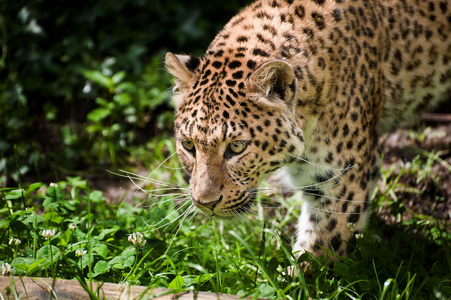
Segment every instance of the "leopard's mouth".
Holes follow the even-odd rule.
[[[218,200],[212,201],[207,203],[203,203],[197,200],[191,196],[192,203],[204,213],[210,217],[214,217],[222,219],[230,219],[241,214],[251,213],[253,212],[252,207],[255,200],[257,196],[253,188],[245,191],[242,195],[234,199],[223,202],[223,196],[221,195]],[[229,206],[225,206],[229,203],[232,203],[233,205]],[[234,205],[235,202],[239,202]]]

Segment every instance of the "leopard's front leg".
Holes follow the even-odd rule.
[[[379,164],[375,162],[378,154],[375,150],[374,153],[366,159],[362,159],[358,163],[354,159],[346,161],[351,162],[343,169],[329,169],[329,171],[322,169],[312,176],[313,183],[304,188],[301,196],[303,201],[301,212],[298,222],[297,237],[296,242],[293,248],[295,255],[298,256],[307,251],[316,256],[326,257],[328,252],[336,255],[328,256],[331,261],[335,260],[338,256],[347,256],[348,242],[355,233],[363,231],[366,225],[369,216],[370,200],[378,176]]]

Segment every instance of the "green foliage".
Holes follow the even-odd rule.
[[[170,90],[162,88],[169,85],[167,77],[154,71],[158,69],[160,60],[156,57],[151,64],[145,68],[145,72],[137,82],[124,81],[126,75],[123,70],[109,77],[97,70],[83,70],[82,73],[88,81],[84,89],[87,94],[91,89],[91,83],[97,84],[104,89],[102,97],[98,97],[94,100],[98,106],[86,115],[90,125],[86,126],[86,132],[90,134],[90,139],[94,141],[104,140],[103,144],[96,141],[92,146],[92,152],[103,157],[109,157],[112,163],[116,166],[118,157],[117,153],[125,151],[136,142],[139,134],[136,129],[145,128],[150,116],[155,118],[154,125],[160,130],[167,130],[172,128],[173,111],[165,111],[157,116],[156,113],[160,107],[167,105],[170,101]]]

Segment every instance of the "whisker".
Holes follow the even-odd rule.
[[[147,192],[142,188],[142,184],[140,187],[137,183],[136,185],[135,181],[130,177],[128,177],[129,179],[137,189],[145,193]]]
[[[319,185],[322,184],[324,184],[334,180],[335,179],[341,176],[347,171],[352,168],[356,166],[357,165],[349,165],[349,166],[343,169],[344,168],[340,169],[339,168],[340,172],[332,177],[325,181],[312,184],[301,187],[300,189],[306,188]],[[298,189],[300,188],[295,188]]]
[[[166,256],[172,245],[180,230],[186,218],[195,208],[193,204],[192,204],[180,215],[183,216],[183,217],[178,226],[177,225],[177,230],[173,236],[169,245],[167,249],[164,254],[164,256]],[[172,231],[171,235],[173,233]]]
[[[178,204],[177,201],[184,202],[186,203],[189,199],[187,194],[183,194],[176,197],[170,198],[166,200],[162,200],[164,201],[158,199],[156,202],[146,206],[142,206],[145,208],[150,208],[156,205],[158,205],[158,207],[167,202],[174,202],[174,204]],[[186,201],[183,201],[184,200]]]
[[[332,214],[347,215],[360,215],[366,213],[364,212],[349,212],[333,211],[325,209],[321,209],[316,207],[311,206],[308,208],[315,210],[323,212],[327,212]]]
[[[244,207],[243,210],[247,213],[257,216],[261,215],[263,219],[263,222],[266,222],[272,226],[273,226],[276,231],[278,235],[282,236],[288,240],[289,240],[295,235],[289,231],[285,229],[276,221],[263,210],[265,209],[258,207],[260,206],[253,205],[253,207]],[[253,221],[248,219],[248,223]],[[255,221],[254,219],[255,223],[257,223],[256,219]],[[245,218],[243,217],[242,217],[240,213],[241,218]]]
[[[255,188],[251,190],[254,190],[249,193],[258,194],[258,192],[276,192],[279,190],[276,188]]]
[[[162,166],[164,168],[172,170],[181,170],[186,168],[184,167],[176,167]]]
[[[176,152],[174,152],[174,153],[170,155],[162,162],[155,168],[156,169],[152,171],[148,176],[149,177],[161,167],[162,165],[176,154]]]
[[[149,229],[148,231],[152,231],[159,230],[162,228],[165,228],[161,231],[164,232],[170,225],[178,220],[183,217],[186,212],[187,211],[183,211],[178,217],[173,220],[169,221],[169,222],[158,227]],[[157,224],[151,225],[146,223],[147,226],[152,227],[157,225],[166,220],[167,220],[168,217],[175,213],[179,211],[179,209],[175,209],[171,211],[171,213],[164,218],[159,222]]]
[[[157,230],[161,228],[166,227],[172,223],[176,221],[182,217],[186,212],[189,208],[188,208],[179,215],[179,216],[165,224],[158,227],[155,226],[157,226],[163,222],[168,220],[168,218],[179,211],[179,210],[183,208],[181,207],[173,209],[172,209],[168,215],[167,215],[161,220],[158,223],[154,224],[145,224],[150,227],[156,227],[151,229],[153,230]],[[191,208],[191,205],[190,206]]]
[[[321,194],[311,193],[304,191],[303,192],[304,194],[316,196],[320,196],[321,198],[325,198],[338,201],[341,202],[346,202],[363,203],[367,201],[365,200],[352,200],[336,198],[331,196],[326,196]]]
[[[175,184],[170,184],[164,181],[162,181],[150,178],[150,177],[161,165],[161,164],[155,170],[148,175],[146,176],[141,175],[131,172],[122,169],[118,170],[120,171],[126,174],[126,175],[117,174],[117,175],[125,177],[127,177],[131,175],[133,175],[133,178],[139,180],[146,182],[151,182],[158,183],[162,185],[171,186],[178,186]],[[168,160],[170,158],[169,156]],[[165,162],[167,160],[166,158]]]
[[[155,195],[151,193],[148,193],[148,195],[152,198],[161,198],[167,196],[173,196],[180,195],[180,193],[176,193],[164,194],[155,194]]]
[[[138,180],[150,183],[155,183],[163,186],[167,186],[175,188],[179,188],[179,186],[175,184],[170,184],[166,182],[153,179],[147,178],[147,176],[144,176],[131,172],[120,169],[119,171],[124,173],[126,174],[122,174],[107,170],[106,171],[116,176],[117,176],[130,179]]]
[[[149,193],[149,191],[147,190],[145,190],[142,188],[144,184],[143,182],[141,185],[138,185],[128,174],[127,176],[129,179],[133,184],[136,188],[144,193]],[[183,188],[179,188],[177,187],[174,189],[181,189]],[[147,178],[146,180],[148,180]]]
[[[132,178],[137,179],[144,179],[147,177],[139,174],[128,171],[121,169],[118,170],[123,173],[125,174],[118,173],[110,170],[105,170],[111,174],[115,175],[120,177],[129,178],[130,175],[133,175]]]
[[[241,219],[242,224],[247,224],[250,228],[254,228],[256,227],[252,225],[252,220],[248,218],[245,218],[242,212],[244,211],[248,213],[250,213],[251,212],[247,211],[247,208],[243,208],[243,210],[241,210],[241,212],[236,209],[233,210],[233,214],[240,219]]]
[[[334,170],[339,171],[344,169],[341,168],[331,168],[326,165],[321,165],[310,161],[304,158],[293,155],[289,155],[293,158],[297,160],[299,160],[314,166],[316,167],[330,170]],[[353,165],[352,167],[354,167]]]
[[[311,185],[300,188],[293,188],[292,190],[293,194],[295,190],[299,190],[300,191],[304,194],[319,196],[319,193],[314,193],[319,191],[318,190],[324,191],[332,189],[337,186],[341,184],[346,181],[339,181],[335,184],[330,186],[318,188],[315,187],[315,185]],[[313,189],[308,189],[310,188],[312,188]],[[307,189],[305,189],[306,187]],[[324,197],[326,197],[325,195]]]
[[[196,208],[194,205],[193,208],[191,212],[189,213],[192,214],[192,215],[188,221],[190,222],[188,223],[192,223],[193,219],[198,215],[199,215],[200,211],[197,209]]]

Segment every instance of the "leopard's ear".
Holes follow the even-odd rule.
[[[279,60],[274,61],[270,61],[263,64],[252,74],[250,78],[253,88],[269,100],[272,100],[277,98],[282,100],[291,106],[292,102],[293,102],[296,90],[296,81],[293,68],[289,63]]]
[[[196,73],[201,62],[201,58],[196,57],[189,55],[176,55],[168,51],[165,58],[165,62],[167,70],[176,78],[176,87],[178,90],[182,90],[188,87],[191,80]]]

